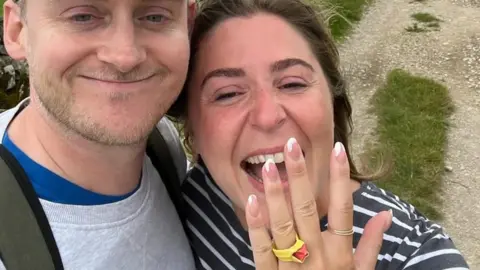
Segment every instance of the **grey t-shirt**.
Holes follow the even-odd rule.
[[[146,158],[143,167],[143,172],[140,186],[135,193],[123,200],[110,204],[87,206],[61,204],[44,200],[40,200],[52,229],[65,269],[79,270],[110,269],[160,269],[189,270],[194,269],[194,263],[189,244],[178,216],[158,173],[153,166],[150,159]],[[7,127],[19,107],[0,114],[0,138],[2,138]],[[0,261],[0,270],[6,269]]]

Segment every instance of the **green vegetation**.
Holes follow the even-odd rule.
[[[442,178],[444,170],[444,159],[447,140],[448,118],[454,110],[447,88],[430,79],[414,76],[402,70],[394,70],[388,75],[386,84],[377,91],[372,100],[373,106],[373,111],[378,117],[376,132],[379,141],[366,154],[369,160],[369,165],[376,167],[383,158],[385,153],[393,159],[393,169],[386,179],[378,182],[378,185],[398,195],[418,208],[421,212],[434,219],[440,219]]]
[[[435,16],[431,14],[427,13],[416,13],[411,15],[411,17],[417,21],[423,23],[440,22],[442,21]]]
[[[438,31],[440,28],[440,22],[442,22],[442,20],[433,15],[429,13],[419,12],[421,13],[416,13],[411,15],[411,16],[416,22],[406,28],[406,31],[410,32],[421,33],[419,32]]]
[[[408,26],[405,30],[408,32],[420,33],[421,32],[425,32],[429,31],[427,29],[423,27],[419,27],[418,24],[419,23],[414,23],[410,26]]]
[[[336,40],[340,42],[349,34],[353,24],[358,23],[362,18],[365,7],[373,1],[371,0],[309,0],[311,4],[325,8],[332,9],[333,13],[329,21],[329,26],[331,30],[333,36]]]

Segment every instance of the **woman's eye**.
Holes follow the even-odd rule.
[[[290,82],[292,83],[287,83],[280,86],[279,88],[282,89],[294,89],[303,88],[307,86],[305,83],[295,82]]]
[[[215,101],[221,101],[225,100],[241,95],[241,93],[239,92],[229,92],[227,93],[223,93],[216,96]]]

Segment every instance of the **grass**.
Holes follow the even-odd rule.
[[[444,163],[445,147],[447,142],[448,118],[454,109],[446,87],[430,79],[414,76],[404,71],[396,69],[389,73],[386,84],[377,91],[372,100],[373,106],[373,111],[378,117],[376,132],[379,141],[366,154],[369,159],[369,165],[376,167],[386,152],[393,160],[393,169],[386,179],[378,182],[379,186],[394,193],[415,206],[423,213],[432,219],[441,219],[441,200],[442,174],[444,170]]]
[[[316,6],[320,6],[323,8],[333,8],[335,13],[329,20],[329,27],[334,38],[337,42],[341,42],[350,32],[353,24],[358,23],[362,19],[364,8],[374,0],[309,0],[310,3]]]
[[[421,33],[421,32],[438,31],[440,28],[440,22],[442,22],[442,20],[433,15],[429,13],[419,12],[420,13],[415,13],[410,16],[416,21],[416,22],[404,29],[408,32]]]
[[[425,32],[429,31],[426,29],[428,28],[422,27],[420,26],[419,28],[418,23],[413,23],[412,25],[407,27],[407,28],[404,29],[408,32],[418,33]]]
[[[429,13],[416,13],[411,15],[411,17],[415,20],[422,23],[440,22],[442,21],[435,16]]]

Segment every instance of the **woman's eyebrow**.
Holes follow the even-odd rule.
[[[293,66],[299,65],[307,68],[314,72],[313,66],[303,60],[296,58],[287,58],[280,60],[276,61],[270,65],[270,71],[273,73],[282,71]],[[211,71],[207,73],[207,74],[202,81],[201,85],[202,89],[203,87],[209,79],[216,77],[242,77],[246,76],[246,72],[241,68],[220,68]]]
[[[303,60],[296,58],[287,58],[285,59],[279,60],[271,64],[270,69],[271,72],[273,73],[282,71],[293,66],[299,65],[307,68],[311,70],[311,71],[315,71],[312,65]]]
[[[202,87],[204,86],[209,79],[216,77],[242,77],[246,75],[246,73],[243,69],[239,68],[219,68],[221,69],[216,69],[207,73],[207,74],[202,81],[201,86]]]

